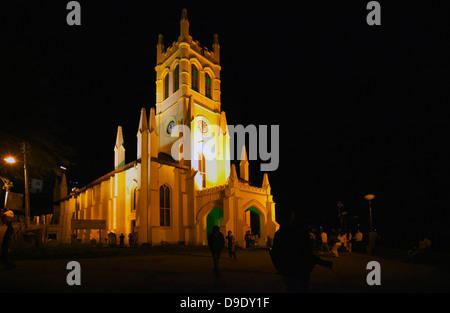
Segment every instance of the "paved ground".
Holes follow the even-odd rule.
[[[176,252],[126,256],[47,260],[17,260],[15,270],[0,270],[0,292],[53,292],[114,292],[211,293],[215,292],[238,293],[284,293],[285,289],[282,278],[275,273],[267,250],[260,249],[251,251],[238,250],[236,261],[228,259],[227,253],[222,254],[220,261],[221,273],[217,278],[212,272],[212,259],[206,249],[198,249],[193,251]],[[334,262],[333,271],[316,266],[311,274],[312,291],[317,293],[328,292],[335,293],[408,292],[450,292],[450,270],[436,268],[421,264],[413,264],[355,253],[341,255],[340,258],[323,257]],[[77,260],[81,266],[81,286],[69,286],[66,282],[66,276],[70,271],[66,269],[67,262]],[[366,269],[367,262],[377,260],[381,266],[381,286],[367,286],[366,277],[370,271]]]

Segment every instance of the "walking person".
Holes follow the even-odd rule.
[[[229,250],[229,254],[230,260],[233,256],[235,261],[236,259],[236,242],[234,234],[233,236],[231,231],[228,231],[228,234],[226,238],[227,242],[228,252]]]
[[[351,253],[352,251],[352,234],[350,231],[345,234],[346,242],[347,251]]]
[[[224,237],[220,230],[218,226],[214,226],[213,228],[213,232],[209,235],[208,240],[208,245],[212,254],[214,265],[214,272],[217,276],[219,273],[219,268],[218,263],[220,255],[225,243]]]
[[[132,247],[133,245],[133,236],[130,232],[128,236],[129,243],[129,247]]]
[[[245,237],[245,241],[246,245],[245,244],[245,249],[250,249],[251,245],[251,238],[250,231],[246,231]]]
[[[354,239],[354,247],[356,251],[361,253],[362,252],[363,244],[363,236],[362,232],[358,229],[355,234]]]
[[[339,230],[338,235],[338,239],[341,245],[340,246],[339,250],[343,252],[348,251],[347,247],[347,243],[346,236],[341,230]]]
[[[328,238],[327,233],[322,230],[320,232],[320,236],[322,243],[321,250],[321,254],[322,256],[325,249],[327,253],[331,251],[330,250],[328,246]]]
[[[124,239],[125,237],[122,232],[119,238],[120,238],[120,247],[124,247]]]
[[[333,229],[330,236],[329,243],[330,241],[330,246],[332,247],[330,253],[335,257],[339,257],[338,250],[341,245],[341,244],[339,241],[335,231]]]

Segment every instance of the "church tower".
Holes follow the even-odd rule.
[[[197,172],[195,179],[197,187],[201,189],[224,184],[228,178],[230,170],[229,153],[229,139],[227,133],[225,112],[221,112],[220,85],[220,61],[219,52],[220,48],[217,34],[213,35],[212,50],[208,49],[190,36],[189,31],[189,22],[187,16],[187,10],[183,8],[180,23],[180,34],[177,40],[168,48],[164,47],[163,34],[158,36],[157,50],[156,81],[156,121],[159,137],[158,151],[173,156],[172,145],[183,136],[178,132],[174,133],[174,127],[183,125],[189,128],[190,132],[189,145],[187,140],[183,143],[188,146],[180,147],[181,162]]]

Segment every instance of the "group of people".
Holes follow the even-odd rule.
[[[314,252],[321,254],[328,253],[335,257],[339,257],[339,252],[352,252],[352,250],[358,252],[363,252],[363,233],[358,229],[355,233],[349,232],[344,232],[338,228],[337,232],[334,228],[328,233],[321,228],[318,231],[314,228],[309,231],[309,236],[310,242]]]
[[[258,244],[258,240],[259,238],[258,234],[254,234],[249,231],[251,230],[247,230],[245,236],[245,249],[250,249],[254,247]]]
[[[427,256],[430,255],[431,251],[431,240],[425,235],[423,235],[418,242],[419,243],[412,248],[412,249],[408,250],[408,261],[413,261]]]
[[[213,231],[208,237],[208,245],[211,251],[213,259],[214,265],[214,271],[217,275],[219,272],[219,268],[218,263],[220,255],[224,247],[226,246],[229,254],[229,258],[236,260],[236,248],[237,246],[235,237],[232,233],[232,231],[228,231],[227,235],[228,236],[224,237],[220,230],[219,226],[214,226]],[[245,249],[249,249],[253,248],[258,240],[258,235],[254,235],[248,230],[245,235]]]

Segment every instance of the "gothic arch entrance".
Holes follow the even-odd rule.
[[[253,235],[257,235],[258,239],[257,240],[259,246],[263,246],[266,244],[267,234],[267,218],[264,206],[257,200],[254,199],[249,201],[243,205],[244,221],[246,229],[244,229],[244,233],[248,230],[252,232]]]
[[[261,217],[259,212],[254,207],[250,207],[244,212],[249,212],[249,218],[251,233],[254,235],[258,235],[258,238],[261,238]]]
[[[214,226],[220,226],[221,223],[223,218],[223,210],[217,207],[214,207],[209,213],[206,218],[206,225],[207,223],[206,232],[207,239],[212,232]]]

